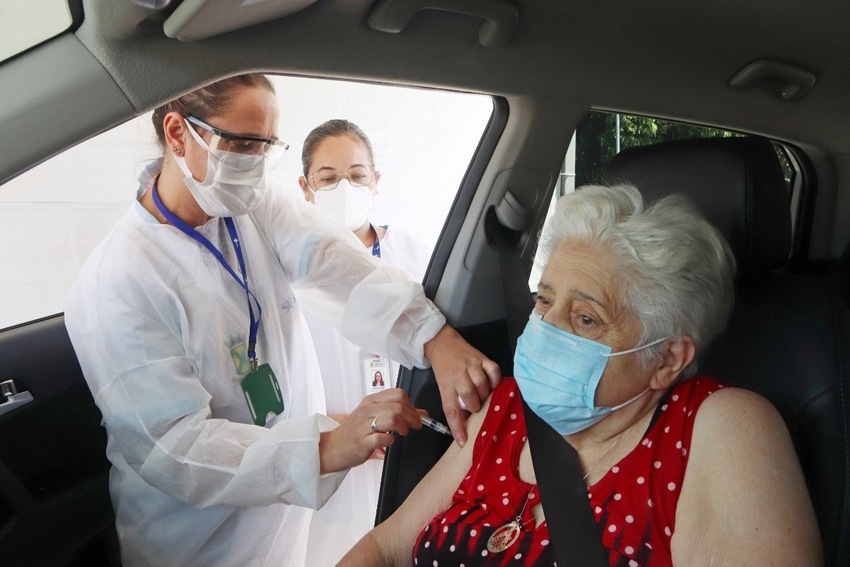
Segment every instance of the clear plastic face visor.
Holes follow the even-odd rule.
[[[218,161],[237,170],[250,170],[261,160],[265,160],[266,166],[270,169],[278,165],[289,146],[281,140],[251,136],[236,135],[213,127],[192,116],[187,116],[186,120],[192,124],[187,124],[188,130],[198,144],[205,149]],[[204,130],[209,133],[209,141],[205,141],[196,128]]]

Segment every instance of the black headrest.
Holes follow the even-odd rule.
[[[637,187],[649,203],[673,193],[686,195],[709,220],[724,234],[736,257],[739,274],[745,278],[786,263],[790,251],[791,227],[789,195],[776,151],[769,140],[756,137],[737,137],[678,141],[627,149],[616,155],[606,169],[604,183],[629,183]]]

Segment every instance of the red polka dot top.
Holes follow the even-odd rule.
[[[434,517],[419,534],[413,550],[414,565],[427,567],[474,566],[556,566],[546,521],[536,527],[531,510],[539,500],[538,487],[520,480],[518,470],[519,456],[526,439],[526,428],[519,392],[514,378],[505,378],[493,392],[489,409],[474,444],[472,466],[455,493],[448,509]],[[675,510],[687,462],[694,419],[701,402],[722,386],[712,378],[699,377],[675,385],[661,402],[644,437],[637,447],[608,471],[603,478],[588,488],[588,494],[610,565],[627,567],[671,565],[670,542],[675,526]],[[491,545],[491,549],[504,547],[502,551],[490,551],[488,542],[496,531],[514,520],[523,527],[514,541],[505,547],[507,536],[502,538],[502,545]]]

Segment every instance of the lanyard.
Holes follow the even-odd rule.
[[[259,302],[248,286],[248,280],[241,246],[233,219],[229,217],[223,218],[237,257],[242,275],[241,279],[229,265],[220,251],[205,237],[180,219],[166,208],[159,199],[156,180],[152,188],[152,195],[154,202],[159,210],[172,225],[207,248],[216,258],[222,266],[237,282],[247,293],[250,322],[247,353],[250,361],[252,370],[257,370],[258,366],[256,354],[256,341],[262,312]],[[256,304],[257,314],[255,319],[253,304]]]
[[[381,257],[381,249],[379,239],[377,235],[377,231],[372,226],[372,230],[375,234],[375,238],[372,249],[372,256],[379,258]]]

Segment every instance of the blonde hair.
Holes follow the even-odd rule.
[[[254,87],[263,88],[273,93],[275,89],[269,78],[262,74],[244,74],[223,79],[184,95],[157,108],[152,115],[152,121],[160,148],[166,150],[166,142],[163,122],[166,115],[171,112],[177,112],[183,116],[193,116],[203,121],[207,121],[211,116],[221,116],[228,110],[233,97],[233,91],[240,87]]]

